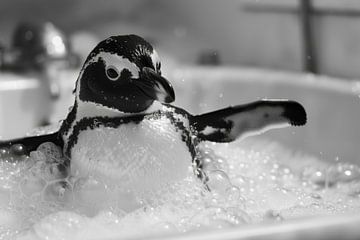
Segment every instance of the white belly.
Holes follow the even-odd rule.
[[[78,142],[73,148],[71,154],[71,171],[73,175],[82,177],[93,176],[108,184],[114,185],[126,191],[139,191],[154,190],[166,185],[183,179],[191,173],[192,159],[186,144],[181,139],[180,132],[176,132],[174,127],[167,118],[163,117],[156,120],[149,120],[145,119],[139,124],[132,123],[121,125],[118,129],[103,127],[91,130],[82,131],[78,137]]]

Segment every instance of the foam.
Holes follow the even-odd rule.
[[[330,215],[348,212],[360,212],[360,171],[358,166],[342,162],[327,163],[301,153],[295,153],[276,143],[264,140],[248,140],[230,144],[203,144],[198,155],[208,180],[204,184],[190,174],[180,181],[166,185],[156,191],[147,194],[146,200],[139,194],[126,196],[113,186],[109,186],[100,179],[92,177],[77,179],[63,172],[57,170],[65,161],[59,148],[51,143],[42,144],[37,151],[31,153],[30,157],[3,155],[0,164],[0,238],[12,239],[16,236],[20,239],[81,239],[141,237],[157,234],[194,231],[207,229],[234,227],[266,221],[285,221],[289,219],[317,215]],[[137,199],[137,206],[127,206],[127,199]]]

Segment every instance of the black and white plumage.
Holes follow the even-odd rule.
[[[120,182],[122,186],[131,185],[134,189],[149,188],[167,181],[180,179],[191,165],[196,173],[202,179],[201,164],[197,164],[197,146],[201,141],[230,142],[243,136],[270,128],[289,125],[299,126],[306,124],[306,113],[303,107],[297,102],[285,100],[263,100],[248,104],[231,107],[212,112],[194,116],[182,109],[169,105],[176,98],[171,83],[161,76],[161,65],[158,55],[151,45],[136,35],[126,36],[113,36],[99,43],[86,59],[76,84],[74,105],[58,131],[52,134],[0,142],[1,147],[17,143],[24,144],[28,152],[34,150],[43,142],[50,141],[62,147],[64,154],[68,157],[72,174],[83,176],[91,175],[102,176]]]

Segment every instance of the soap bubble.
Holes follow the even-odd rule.
[[[198,228],[225,228],[241,224],[248,223],[250,220],[249,216],[243,211],[237,208],[229,208],[225,209],[220,207],[209,207],[194,215],[190,220],[192,224]]]
[[[312,167],[307,167],[309,168],[305,168],[302,173],[302,177],[303,179],[312,183],[318,187],[325,187],[325,186],[327,182],[326,171],[324,171],[324,170]]]
[[[83,206],[86,214],[92,215],[98,212],[101,208],[106,206],[109,202],[109,191],[107,185],[95,178],[91,176],[87,178],[78,178],[74,184],[73,190],[74,196],[74,202],[76,205]]]
[[[208,226],[215,223],[216,225],[216,220],[224,219],[226,215],[226,213],[225,209],[218,207],[211,207],[204,209],[196,214],[189,220],[193,223],[192,224],[199,227],[204,226]]]
[[[201,166],[203,170],[207,171],[219,169],[219,167],[216,163],[215,158],[215,154],[213,150],[209,148],[199,148],[198,151],[197,160],[198,158],[200,162],[200,166]]]
[[[219,167],[215,161],[216,160],[212,157],[208,156],[203,156],[200,160],[202,168],[205,171],[210,171],[219,169]]]
[[[247,191],[249,187],[249,183],[248,179],[243,176],[239,175],[232,178],[232,183],[239,188],[241,192],[243,192]]]
[[[43,200],[53,202],[64,203],[71,198],[71,194],[67,194],[67,192],[71,192],[71,186],[65,181],[60,180],[62,181],[54,181],[47,184],[43,192]]]
[[[214,149],[209,146],[210,145],[205,145],[205,146],[201,148],[201,151],[203,155],[213,155],[211,156],[215,155],[215,153]]]
[[[347,182],[356,180],[360,180],[360,169],[357,165],[342,163],[340,163],[333,166],[330,166],[327,170],[327,177],[328,181],[332,183],[343,182]]]
[[[15,144],[11,146],[10,149],[10,154],[12,154],[16,156],[21,156],[25,154],[26,153],[26,149],[24,145],[22,144]]]
[[[41,178],[28,176],[29,177],[23,178],[20,182],[20,189],[21,193],[25,195],[26,197],[30,197],[36,194],[38,194],[42,192],[46,185],[46,181],[45,180]]]
[[[46,157],[44,153],[40,151],[34,151],[30,152],[30,159],[34,162],[46,162]]]
[[[0,157],[1,159],[5,159],[9,156],[9,152],[10,153],[8,148],[0,148]]]
[[[7,226],[4,226],[0,225],[0,239],[16,239],[16,237],[19,233],[19,231]]]
[[[198,148],[198,152],[197,159],[199,159],[200,163],[200,165],[204,171],[208,171],[219,170],[228,171],[229,167],[227,161],[222,157],[216,154],[212,148],[205,146]]]
[[[219,156],[216,156],[215,161],[215,162],[218,167],[218,169],[222,170],[226,172],[229,170],[229,166],[226,160],[223,158]]]
[[[44,142],[46,143],[42,143],[37,149],[37,150],[45,155],[47,163],[48,162],[62,162],[64,161],[62,151],[62,149],[51,142]]]
[[[42,166],[43,174],[43,178],[48,181],[58,180],[59,179],[63,179],[67,176],[66,169],[67,169],[65,165],[64,167],[64,164],[52,163],[47,163],[49,164],[45,164]]]
[[[228,176],[224,171],[218,170],[213,170],[215,171],[211,171],[208,173],[208,177],[209,179],[206,184],[210,189],[212,191],[222,195],[225,193],[227,188],[231,187],[231,184]]]
[[[251,218],[249,215],[243,208],[239,207],[235,206],[237,207],[230,207],[226,209],[227,215],[227,219],[229,219],[233,224],[238,225],[251,223]]]
[[[240,198],[240,190],[237,186],[231,185],[233,186],[228,187],[225,192],[226,194],[227,199],[231,202],[237,202]]]
[[[307,165],[307,158],[295,156],[274,145],[264,144],[255,144],[244,141],[233,144],[201,144],[205,148],[199,148],[198,156],[201,161],[208,177],[204,184],[192,175],[173,184],[164,185],[162,189],[145,196],[137,192],[126,199],[126,193],[107,185],[98,175],[81,178],[67,175],[67,165],[60,149],[51,142],[30,153],[30,158],[21,163],[0,161],[0,193],[4,192],[5,196],[0,204],[4,204],[20,215],[24,223],[20,223],[23,229],[30,229],[29,233],[55,234],[51,236],[75,236],[82,231],[92,235],[95,230],[101,238],[110,235],[116,238],[132,231],[145,235],[158,231],[165,232],[185,232],[198,228],[212,229],[217,228],[225,228],[265,221],[281,221],[295,217],[359,211],[360,187],[356,165],[341,163],[332,165],[320,164],[313,160]],[[132,208],[127,208],[126,202],[133,204]],[[10,154],[9,149],[4,149],[4,154]]]

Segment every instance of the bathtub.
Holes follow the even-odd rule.
[[[308,122],[306,127],[277,129],[263,133],[261,137],[275,140],[295,151],[316,156],[321,159],[329,161],[340,161],[360,164],[360,151],[359,147],[360,137],[360,90],[360,82],[326,77],[309,74],[280,72],[260,69],[221,67],[187,67],[170,72],[169,77],[174,85],[177,99],[175,105],[180,106],[195,114],[265,98],[284,98],[298,101],[303,104],[307,112]],[[168,236],[163,239],[222,239],[226,240],[237,239],[360,239],[360,216],[354,214],[329,217],[316,217],[292,220],[278,224],[266,224],[266,223],[227,230],[210,231]]]
[[[305,127],[280,129],[268,132],[260,137],[275,140],[294,150],[315,156],[325,160],[358,163],[360,135],[360,130],[357,126],[360,121],[360,82],[350,81],[306,74],[289,73],[256,69],[221,67],[183,67],[167,72],[166,76],[173,83],[176,94],[176,101],[174,105],[180,106],[192,113],[202,113],[231,105],[240,104],[265,98],[284,98],[291,99],[301,102],[306,108],[308,115],[308,123]],[[59,100],[51,102],[46,95],[46,91],[41,80],[34,78],[23,78],[8,75],[0,81],[0,114],[0,135],[6,138],[20,136],[35,126],[45,117],[49,118],[56,122],[65,117],[68,107],[73,103],[72,89],[77,76],[76,72],[68,72],[61,75],[61,95]],[[214,230],[158,236],[154,239],[293,239],[360,239],[360,216],[354,215],[341,215],[330,217],[318,217],[290,220],[283,223],[269,223],[257,224],[224,230]]]
[[[60,92],[59,98],[53,99],[52,100],[48,85],[48,82],[39,75],[34,74],[22,75],[4,72],[0,72],[0,138],[5,139],[14,138],[23,136],[34,128],[39,126],[46,122],[56,123],[67,115],[68,109],[74,102],[74,98],[72,92],[79,71],[72,70],[70,71],[61,71],[57,74]]]
[[[172,72],[168,77],[174,85],[176,96],[175,105],[183,107],[193,113],[200,113],[214,110],[231,105],[241,104],[265,98],[282,98],[296,100],[303,104],[308,114],[308,124],[304,127],[279,129],[265,133],[262,137],[273,139],[295,150],[311,154],[323,159],[359,163],[360,149],[358,148],[360,140],[360,95],[360,82],[332,78],[307,74],[282,72],[266,70],[216,67],[206,68],[197,67],[178,69]]]

